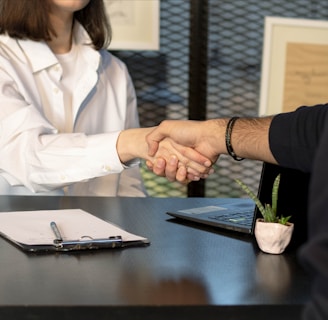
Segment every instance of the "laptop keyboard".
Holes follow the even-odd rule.
[[[225,221],[227,222],[234,223],[247,226],[251,226],[253,221],[254,214],[254,210],[250,210],[252,211],[236,212],[229,212],[228,214],[224,215],[213,216],[209,216],[209,218],[221,221]]]

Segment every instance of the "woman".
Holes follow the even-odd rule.
[[[37,193],[48,194],[115,196],[146,196],[136,159],[140,157],[151,160],[147,155],[145,136],[150,129],[133,129],[139,127],[134,88],[125,65],[106,50],[110,41],[111,34],[102,0],[0,0],[0,194],[32,194]],[[173,148],[174,144],[167,140],[157,155],[169,163],[170,155],[175,154],[181,163],[184,159],[177,149]]]

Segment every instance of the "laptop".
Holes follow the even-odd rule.
[[[278,212],[283,212],[285,216],[292,215],[291,222],[294,222],[294,233],[293,237],[299,242],[304,242],[307,237],[307,206],[308,188],[310,175],[297,170],[285,168],[267,163],[263,163],[261,176],[258,191],[258,196],[262,203],[271,203],[271,193],[274,180],[277,175],[281,174],[280,184],[278,198]],[[217,205],[213,202],[213,198],[209,198],[209,205],[206,205],[206,198],[202,198],[201,205],[180,208],[175,211],[167,212],[168,215],[180,219],[192,221],[196,223],[235,231],[250,234],[254,233],[255,222],[257,218],[262,217],[260,212],[251,199],[243,198],[239,199],[235,198],[217,199]]]

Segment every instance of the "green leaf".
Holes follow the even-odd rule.
[[[286,225],[289,220],[290,220],[291,216],[283,217],[282,215],[278,220],[279,223],[285,225]]]
[[[243,183],[243,182],[238,179],[235,179],[235,180],[241,187],[255,203],[258,208],[260,211],[264,219],[265,219],[265,215],[266,215],[264,206],[263,205],[255,194],[250,190],[248,186]]]
[[[274,181],[274,182],[272,190],[272,209],[275,216],[276,216],[277,210],[278,197],[278,193],[280,181],[280,174],[278,174]]]
[[[256,195],[250,190],[248,186],[238,179],[235,179],[235,180],[247,194],[255,203],[262,215],[265,222],[271,222],[283,224],[287,224],[287,223],[291,217],[291,216],[286,217],[282,216],[279,218],[277,214],[278,194],[280,182],[280,173],[275,179],[273,184],[272,191],[272,201],[271,205],[269,204],[265,204],[263,205]]]

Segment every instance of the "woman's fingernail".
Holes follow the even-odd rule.
[[[165,166],[165,161],[163,159],[159,158],[158,160],[157,158],[155,164],[157,168],[164,168]]]
[[[177,165],[178,164],[178,160],[176,156],[171,156],[169,161],[170,165]]]

